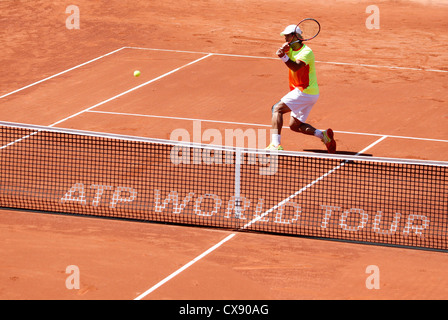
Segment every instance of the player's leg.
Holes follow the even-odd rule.
[[[303,123],[293,116],[291,116],[289,126],[292,131],[309,135],[316,135],[316,136],[321,138],[322,140],[322,133],[320,130],[316,129],[311,125],[307,123]]]
[[[281,143],[281,132],[283,125],[283,115],[291,111],[287,105],[284,102],[280,101],[273,105],[272,110],[272,117],[271,122],[272,126],[271,139],[271,144],[265,149],[272,150],[283,150]]]
[[[334,135],[332,130],[321,131],[315,128],[306,122],[309,115],[312,109],[319,97],[319,95],[314,95],[306,94],[297,89],[295,89],[281,99],[291,110],[290,128],[294,131],[309,135],[313,135],[323,141],[330,153],[334,153],[336,150],[336,143],[334,139]]]
[[[330,153],[334,153],[336,150],[336,144],[333,131],[329,129],[325,131],[321,131],[306,123],[306,120],[312,108],[318,100],[319,95],[310,95],[302,92],[296,88],[285,95],[281,100],[272,107],[272,126],[273,132],[271,136],[271,144],[266,148],[270,150],[283,150],[281,143],[281,131],[283,124],[283,114],[291,112],[291,116],[290,127],[293,131],[315,136],[322,140]]]
[[[311,125],[307,123],[302,122],[293,116],[291,116],[290,123],[289,127],[292,131],[309,135],[315,136],[321,140],[326,146],[329,153],[336,153],[336,143],[334,139],[334,134],[331,128],[324,131],[321,131],[315,128]]]

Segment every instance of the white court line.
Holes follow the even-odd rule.
[[[200,61],[212,55],[213,54],[209,54],[205,56],[195,60],[173,70],[137,86],[108,99],[101,102],[83,110],[63,119],[56,122],[47,127],[52,127],[57,125],[67,120],[89,111],[93,110],[92,109],[111,101],[122,96],[140,88],[151,83],[163,78],[180,70],[184,68]],[[32,133],[34,134],[27,135],[14,141],[0,147],[2,149],[21,141],[39,132],[39,131]]]
[[[201,60],[213,55],[240,57],[267,59],[276,59],[274,58],[237,55],[213,53],[203,53],[205,56],[176,69],[133,88],[81,111],[61,120],[49,125],[51,127],[86,112],[93,112],[92,109],[111,101],[151,83],[167,76]],[[170,275],[134,299],[136,300],[140,300],[188,268],[192,265],[206,256],[234,237],[236,233],[232,233],[224,239],[210,248]],[[1,96],[0,99],[5,97],[63,74],[117,52],[125,48],[165,51],[199,53],[197,52],[174,50],[153,49],[145,48],[123,47],[121,48],[99,57],[36,82],[6,94]],[[320,62],[337,65],[345,65],[371,67],[394,69],[415,70],[421,71],[442,72],[448,72],[444,70],[421,69],[413,68],[399,67],[383,66],[359,64],[332,62]],[[327,173],[318,179],[317,179],[291,196],[279,203],[276,207],[299,194],[305,189],[310,187],[345,164],[344,162]],[[357,156],[383,140],[389,136],[382,136],[382,137],[357,154]],[[2,147],[3,148],[31,136],[29,135],[17,140]],[[260,219],[275,208],[273,207],[257,219]],[[242,229],[247,228],[250,224],[254,223],[256,219],[253,219],[250,223],[245,225]]]
[[[195,60],[175,69],[164,74],[139,85],[119,94],[112,97],[94,105],[63,119],[56,122],[48,126],[51,127],[57,125],[67,120],[89,111],[99,106],[114,100],[120,97],[136,90],[149,84],[159,80],[180,70],[205,59],[213,55],[208,53],[207,55]]]
[[[30,137],[36,134],[41,131],[38,131],[34,132],[30,134],[24,136],[11,142],[0,147],[0,150],[8,147],[14,144]]]
[[[0,99],[21,91],[28,88],[63,74],[110,55],[124,49],[148,50],[153,51],[160,51],[180,53],[202,54],[207,55],[226,56],[230,57],[251,58],[262,59],[275,60],[279,60],[274,57],[253,56],[245,55],[230,54],[216,53],[211,53],[196,51],[177,50],[171,49],[146,48],[142,47],[131,47],[127,46],[118,49],[106,54],[71,68],[46,78],[26,86],[13,91],[4,95],[0,96]],[[381,65],[377,65],[357,63],[334,62],[326,61],[315,61],[318,63],[337,65],[339,65],[380,68],[393,69],[431,72],[448,73],[448,70],[432,69],[428,69],[408,67],[389,66]]]
[[[227,121],[215,120],[204,119],[192,118],[178,117],[166,116],[150,115],[130,113],[113,112],[107,111],[89,110],[85,112],[115,115],[129,116],[142,117],[177,120],[192,121],[197,121],[215,123],[219,123],[237,125],[247,126],[266,127],[271,127],[271,125],[265,124],[250,123],[240,122]],[[334,132],[339,133],[357,135],[373,136],[377,136],[381,137],[386,136],[390,138],[407,139],[428,141],[437,142],[448,142],[448,140],[435,139],[427,138],[423,138],[403,136],[382,134],[365,133],[344,131],[338,131],[334,130]],[[288,128],[288,126],[284,126],[284,128]]]
[[[218,248],[225,243],[232,239],[236,234],[232,233],[224,239],[207,250],[183,266],[175,271],[134,299],[135,300],[141,300],[149,294],[153,292],[160,287],[200,260]],[[239,229],[242,230],[247,229],[251,225],[261,219],[268,214],[283,204],[301,193],[329,175],[347,163],[347,161],[345,161],[309,184],[267,211]],[[384,136],[379,139],[355,155],[359,155],[363,153],[378,143],[382,141],[388,137]]]
[[[134,299],[135,300],[140,300],[157,289],[158,288],[176,276],[203,258],[218,248],[223,244],[231,239],[235,236],[235,233],[232,233],[224,239],[207,250],[186,264],[165,278],[144,292]]]
[[[258,216],[251,221],[244,225],[241,230],[247,229],[251,225],[258,221],[267,215],[289,201],[303,192],[328,176],[349,162],[346,160],[340,164],[321,176],[304,187],[288,197],[283,200],[262,214]],[[367,147],[357,153],[355,156],[357,156],[363,153],[387,138],[387,136],[384,136],[374,142]]]
[[[437,72],[442,73],[448,73],[448,70],[431,69],[427,69],[410,67],[401,67],[395,66],[377,65],[357,63],[334,62],[326,61],[317,61],[316,59],[316,63],[320,63],[338,65],[364,67],[382,68],[391,69],[405,70],[416,71]],[[180,53],[203,54],[208,54],[204,52],[187,51],[183,50],[165,49],[150,48],[138,47],[125,47],[128,49],[146,50],[155,51],[175,52]],[[238,57],[243,58],[267,59],[272,60],[278,60],[278,58],[272,57],[254,56],[244,55],[230,54],[216,53],[212,53],[213,55],[218,56]]]
[[[115,53],[122,50],[126,48],[127,47],[123,47],[119,49],[118,49],[86,62],[78,65],[69,69],[63,71],[51,76],[23,87],[8,93],[1,96],[0,95],[0,99],[8,96],[26,89],[33,86],[61,75],[73,70],[74,70],[88,64],[98,60]]]

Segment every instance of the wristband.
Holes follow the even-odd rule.
[[[280,57],[281,60],[286,63],[289,59],[289,57],[286,53],[284,56]]]

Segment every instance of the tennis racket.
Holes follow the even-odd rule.
[[[320,24],[316,19],[310,18],[306,18],[299,22],[296,27],[295,32],[298,35],[299,39],[295,41],[290,43],[291,44],[298,42],[302,42],[311,40],[315,38],[320,32],[321,28]]]

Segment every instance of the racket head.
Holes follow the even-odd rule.
[[[295,31],[299,38],[299,42],[300,41],[308,41],[314,39],[320,32],[321,28],[320,24],[316,19],[310,18],[306,18],[299,22],[296,26],[296,27]],[[300,39],[301,36],[302,39]]]

